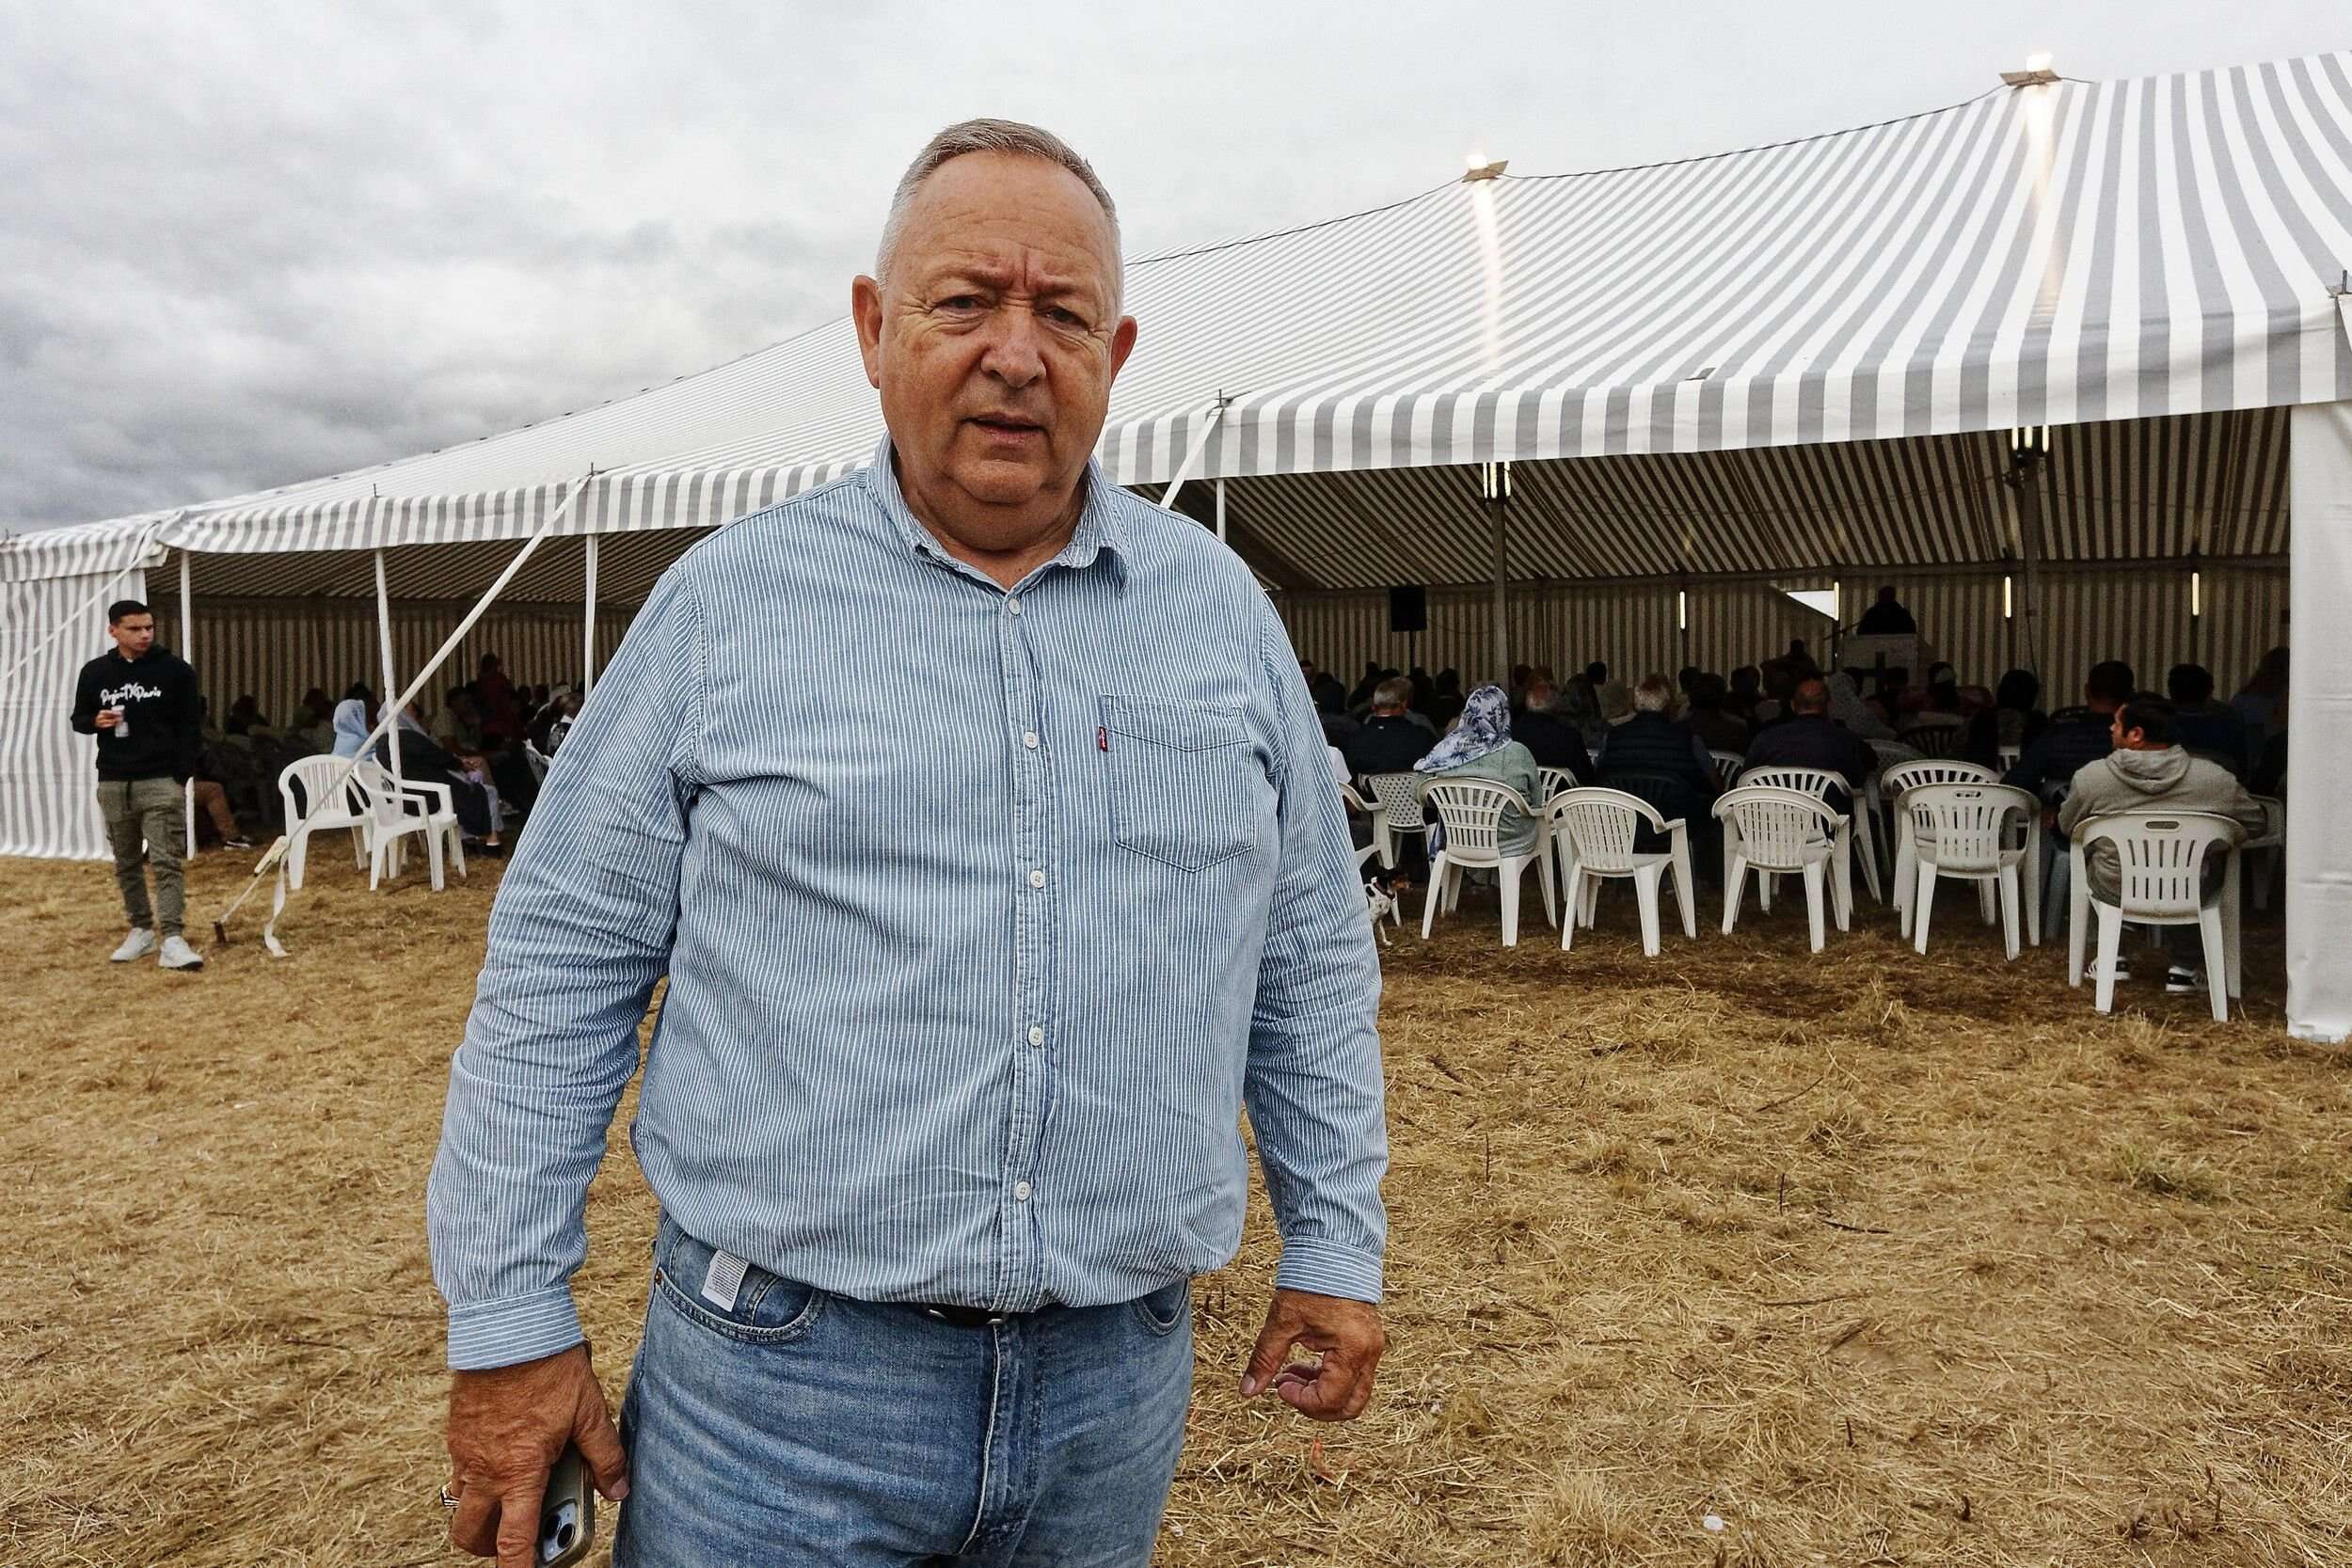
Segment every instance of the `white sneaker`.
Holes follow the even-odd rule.
[[[202,969],[204,960],[184,940],[183,936],[176,934],[163,939],[159,960],[160,967],[172,970]]]
[[[2128,982],[2131,978],[2131,971],[2128,961],[2119,957],[2115,962],[2114,979],[2119,982]],[[2085,979],[2094,983],[2101,977],[2101,962],[2096,958],[2092,958],[2086,963]]]
[[[123,942],[110,956],[110,961],[119,963],[134,960],[154,952],[158,946],[153,929],[146,927],[134,927],[128,934]]]

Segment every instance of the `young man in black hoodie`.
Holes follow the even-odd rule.
[[[201,745],[201,711],[197,678],[190,666],[154,642],[154,618],[145,603],[121,599],[109,607],[109,629],[116,650],[86,663],[79,676],[72,719],[74,730],[97,736],[98,794],[131,932],[111,958],[123,963],[157,951],[162,968],[200,970],[203,960],[183,939],[183,784],[192,775]],[[151,863],[155,886],[151,907],[145,872]]]

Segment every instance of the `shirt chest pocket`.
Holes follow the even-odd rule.
[[[1119,846],[1187,872],[1199,872],[1247,851],[1255,845],[1261,803],[1269,788],[1248,737],[1240,708],[1207,704],[1104,696],[1100,704],[1113,834]]]

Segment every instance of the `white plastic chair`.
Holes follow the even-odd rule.
[[[2070,985],[2080,986],[2089,917],[2095,913],[2098,926],[2098,970],[2093,1005],[2100,1013],[2110,1012],[2122,927],[2126,922],[2155,926],[2195,925],[2200,927],[2212,1013],[2217,1022],[2227,1022],[2227,996],[2237,993],[2233,918],[2237,887],[2233,856],[2217,898],[2208,901],[2203,887],[2203,863],[2216,847],[2228,856],[2244,831],[2228,817],[2200,813],[2165,813],[2154,810],[2098,816],[2076,826],[2071,843],[2070,938]],[[2111,904],[2093,891],[2087,868],[2088,847],[2102,840],[2113,844],[2119,862],[2121,901]]]
[[[535,783],[544,783],[549,763],[549,758],[537,748],[527,736],[522,742],[527,765]]]
[[[398,877],[403,866],[403,841],[411,834],[421,838],[426,848],[431,887],[437,892],[445,889],[445,855],[453,857],[458,875],[466,876],[462,840],[450,788],[445,784],[396,780],[379,764],[362,760],[353,777],[368,805],[370,817],[370,889],[377,890],[386,872]]]
[[[287,765],[278,777],[283,813],[291,838],[285,858],[289,891],[300,891],[304,881],[309,839],[316,832],[347,829],[351,834],[356,869],[367,868],[371,820],[362,792],[346,784],[341,800],[329,800],[328,794],[347,766],[347,759],[323,754],[300,758]],[[301,785],[301,805],[293,786]],[[305,803],[310,809],[309,816],[302,815]]]
[[[2255,800],[2265,814],[2265,826],[2262,833],[2247,841],[2241,847],[2249,852],[2260,851],[2259,860],[2249,855],[2249,863],[2252,866],[2252,901],[2256,911],[2266,911],[2269,906],[2272,884],[2276,881],[2285,842],[2286,806],[2284,801],[2276,798],[2256,796]]]
[[[1927,953],[1934,889],[1939,877],[1953,877],[1997,888],[2006,958],[2014,961],[2020,954],[2023,863],[2033,850],[2040,815],[2039,800],[2025,789],[1978,783],[1914,784],[1902,793],[1912,857],[1916,867],[1915,951]]]
[[[1996,748],[2001,771],[2004,775],[2018,766],[2022,759],[2023,747],[2003,745]]]
[[[1381,809],[1372,816],[1375,847],[1384,868],[1393,870],[1397,864],[1397,840],[1400,835],[1424,835],[1427,830],[1422,802],[1422,790],[1426,776],[1409,771],[1365,776],[1364,784]]]
[[[1999,779],[1991,769],[1967,762],[1935,759],[1898,763],[1886,768],[1881,777],[1881,792],[1895,809],[1894,847],[1891,885],[1901,935],[1911,937],[1916,870],[1913,850],[1911,819],[1901,799],[1906,790],[1919,786],[1966,784],[1995,784]],[[1983,910],[1989,923],[1994,914],[1989,902]],[[2034,923],[2034,945],[2039,943],[2039,918]]]
[[[1425,797],[1438,813],[1443,828],[1443,845],[1432,858],[1422,935],[1427,939],[1441,900],[1449,911],[1457,905],[1462,873],[1467,867],[1486,866],[1497,870],[1502,904],[1502,944],[1509,948],[1517,943],[1522,873],[1532,862],[1537,866],[1548,920],[1557,923],[1552,865],[1545,837],[1546,818],[1513,789],[1494,782],[1470,779],[1430,779]],[[1500,849],[1501,823],[1506,808],[1517,808],[1534,824],[1537,837],[1530,849],[1507,854]]]
[[[1864,791],[1850,787],[1843,776],[1831,770],[1788,767],[1759,767],[1740,774],[1739,783],[1745,785],[1796,789],[1828,799],[1832,791],[1847,794],[1853,802],[1852,826],[1855,851],[1861,855],[1865,880],[1873,897],[1883,903],[1886,897],[1880,881],[1876,837]],[[1851,914],[1851,893],[1850,853],[1839,865],[1841,895]]]
[[[1744,758],[1739,753],[1711,749],[1708,753],[1716,771],[1721,788],[1729,789],[1733,786],[1744,765]]]
[[[1573,772],[1567,768],[1545,767],[1539,768],[1539,780],[1541,791],[1547,803],[1562,792],[1577,787]]]
[[[1733,932],[1748,871],[1758,873],[1762,899],[1769,910],[1769,878],[1778,873],[1802,876],[1807,897],[1811,951],[1820,952],[1824,945],[1824,888],[1828,866],[1835,857],[1841,815],[1817,795],[1798,790],[1742,785],[1717,799],[1712,813],[1725,824],[1725,890],[1723,932]]]
[[[1652,804],[1626,792],[1603,788],[1580,788],[1566,791],[1547,802],[1546,813],[1561,872],[1562,950],[1571,951],[1574,928],[1594,924],[1600,880],[1612,878],[1634,880],[1645,956],[1657,957],[1660,951],[1659,883],[1670,873],[1687,939],[1696,939],[1695,902],[1686,823],[1680,817],[1668,822]],[[1633,847],[1645,827],[1669,836],[1669,850],[1635,853]]]
[[[1891,854],[1898,831],[1892,793],[1882,785],[1887,769],[1908,763],[1924,760],[1921,752],[1898,741],[1883,739],[1867,739],[1878,761],[1878,767],[1866,784],[1865,792],[1877,832],[1877,842]],[[1894,879],[1893,890],[1898,897],[1902,896],[1899,879]]]

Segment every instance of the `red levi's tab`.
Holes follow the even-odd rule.
[[[1099,750],[1106,753],[1108,750],[1107,732],[1107,726],[1098,726],[1097,741]]]

